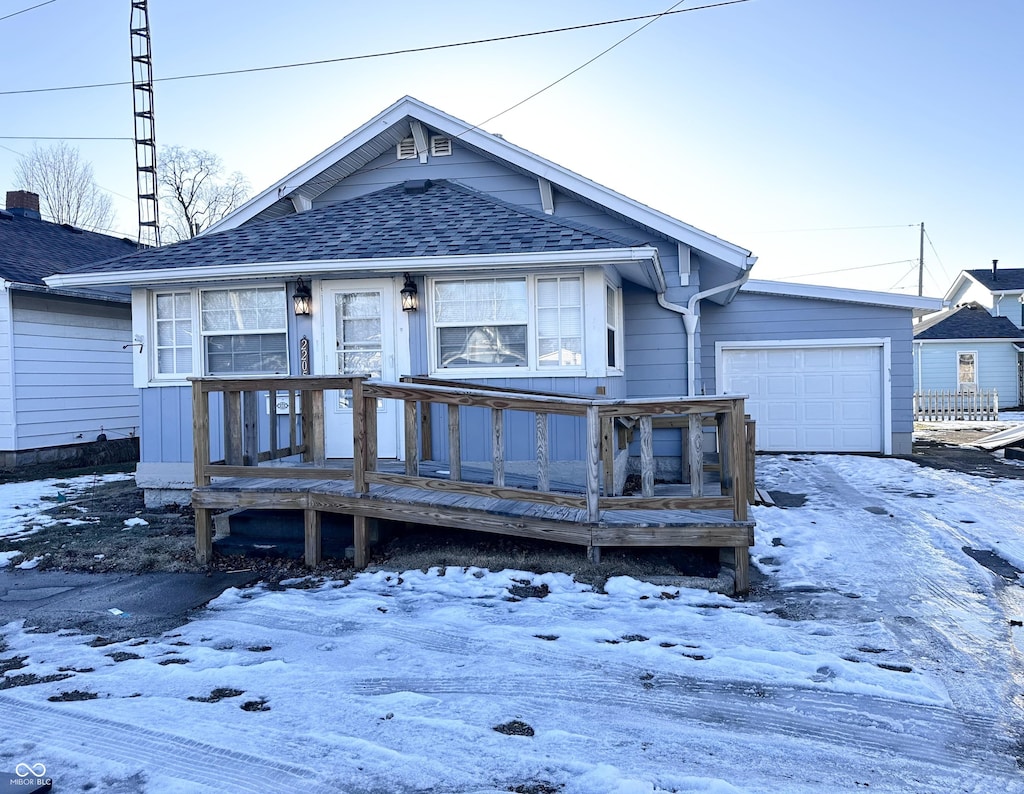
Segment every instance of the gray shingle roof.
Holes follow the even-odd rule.
[[[0,277],[20,284],[43,285],[42,277],[64,272],[86,264],[121,256],[139,249],[136,244],[127,240],[15,214],[0,211]]]
[[[425,184],[402,183],[356,198],[280,218],[252,222],[236,228],[108,262],[81,267],[76,272],[138,271],[215,265],[297,261],[565,251],[643,246],[644,241],[518,206],[443,179]]]
[[[974,269],[965,271],[990,291],[1013,290],[1024,290],[1024,268],[1010,268],[1006,269],[998,269],[994,276],[991,269]]]
[[[1024,339],[1024,331],[1016,327],[1011,320],[1005,317],[994,317],[983,307],[977,304],[967,304],[956,309],[944,317],[937,317],[934,322],[926,322],[915,328],[914,339]]]

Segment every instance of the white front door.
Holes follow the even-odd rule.
[[[393,281],[384,279],[323,282],[321,286],[321,315],[323,319],[323,372],[332,375],[367,375],[385,381],[397,380],[396,344],[400,311],[396,311],[396,295]],[[351,395],[346,391],[327,391],[325,395],[325,413],[326,455],[333,458],[351,458],[353,453],[353,437]],[[383,458],[400,458],[399,438],[400,405],[392,400],[378,401],[378,457]]]

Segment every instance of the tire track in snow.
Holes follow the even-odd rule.
[[[237,751],[133,724],[122,723],[64,708],[26,701],[0,694],[0,734],[37,743],[41,748],[62,750],[69,753],[96,757],[194,785],[196,791],[226,791],[257,794],[273,791],[334,792],[334,788],[319,784],[309,769],[270,758]]]

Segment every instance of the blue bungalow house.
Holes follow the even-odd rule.
[[[750,281],[755,259],[751,252],[629,198],[407,96],[265,190],[198,238],[49,277],[51,286],[131,286],[135,384],[142,392],[142,451],[137,477],[150,502],[175,499],[194,485],[191,378],[370,373],[386,383],[411,375],[497,387],[623,400],[685,395],[746,394],[762,450],[909,453],[912,434],[912,311],[939,308],[939,301],[877,293]],[[323,407],[327,458],[352,455],[352,408],[346,393],[328,392]],[[398,402],[383,401],[377,417],[377,456],[401,460],[409,455]],[[552,460],[578,460],[583,442],[577,431],[555,424],[548,453]],[[463,457],[487,460],[489,432],[469,418],[463,424]],[[532,432],[511,426],[507,435],[509,461],[529,458],[538,453]],[[679,458],[679,437],[665,431],[654,440],[654,456],[666,465]],[[434,433],[433,444],[443,453],[445,435]]]

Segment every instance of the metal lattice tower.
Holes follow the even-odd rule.
[[[148,14],[148,0],[131,0],[131,41],[133,81],[134,122],[137,177],[139,244],[160,246],[160,235],[154,109],[153,100],[154,96],[151,45]]]

